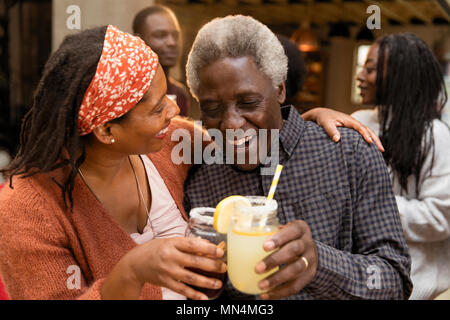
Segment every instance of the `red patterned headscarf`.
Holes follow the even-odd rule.
[[[158,57],[141,39],[119,30],[113,26],[109,25],[106,32],[102,54],[97,67],[95,75],[85,93],[78,115],[78,132],[80,136],[88,134],[97,127],[126,113],[140,101],[149,88],[154,77],[158,66]]]

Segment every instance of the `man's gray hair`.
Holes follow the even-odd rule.
[[[273,32],[266,26],[260,22],[249,16],[236,15],[220,18],[216,18],[203,26],[198,33],[189,54],[186,66],[187,83],[193,96],[198,100],[197,96],[199,88],[199,70],[204,67],[220,59],[231,57],[234,58],[248,56],[252,57],[258,69],[271,79],[275,89],[286,80],[287,74],[288,59],[281,44]]]

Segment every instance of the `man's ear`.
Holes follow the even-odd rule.
[[[285,84],[284,82],[280,84],[277,89],[277,100],[280,105],[284,103],[286,98],[286,89]]]
[[[95,128],[93,131],[94,136],[96,137],[99,142],[106,144],[111,144],[115,142],[113,135],[111,134],[110,125],[109,123],[105,123]]]

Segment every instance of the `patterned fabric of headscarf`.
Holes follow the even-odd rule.
[[[85,93],[78,115],[78,132],[80,136],[88,134],[97,127],[107,122],[123,115],[133,108],[142,98],[149,88],[154,77],[158,66],[158,56],[141,39],[119,30],[113,26],[109,25],[106,32],[102,54],[94,77]]]

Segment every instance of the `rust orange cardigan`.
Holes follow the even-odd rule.
[[[81,179],[77,175],[73,193],[74,205],[72,214],[63,204],[61,190],[52,180],[62,181],[63,173],[61,169],[50,173],[38,174],[28,178],[13,178],[13,190],[6,185],[0,193],[0,273],[11,299],[101,299],[100,291],[103,281],[123,255],[136,246],[133,240],[105,210]],[[187,219],[182,205],[183,197],[183,184],[190,166],[186,164],[174,165],[171,160],[171,151],[173,146],[179,142],[170,142],[171,132],[178,128],[187,129],[192,135],[193,127],[191,122],[175,117],[171,122],[166,143],[162,150],[149,156],[165,182],[182,215]],[[161,299],[161,288],[147,283],[142,290],[141,299]],[[73,274],[78,267],[81,272],[81,289],[73,288]]]

